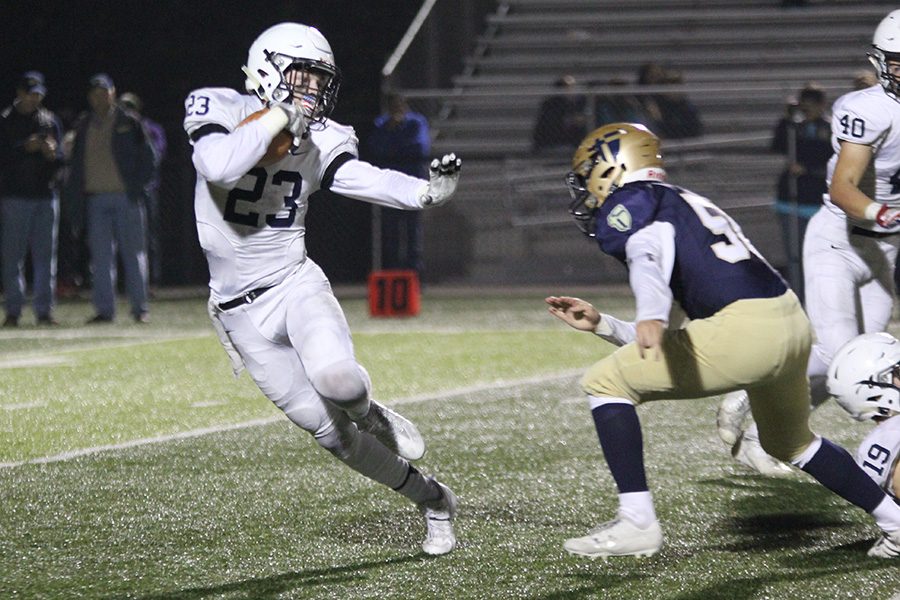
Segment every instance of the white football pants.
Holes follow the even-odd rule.
[[[260,390],[287,415],[290,420],[313,435],[319,444],[354,469],[373,480],[396,489],[409,479],[410,465],[367,433],[360,432],[346,413],[364,415],[369,407],[368,389],[370,385],[367,373],[356,361],[347,321],[326,277],[317,264],[307,258],[303,266],[283,282],[262,294],[251,304],[244,304],[226,311],[216,310],[216,315]]]
[[[891,317],[894,295],[893,271],[900,243],[900,235],[875,238],[852,233],[852,226],[846,218],[836,214],[826,206],[815,214],[809,222],[803,248],[803,264],[806,294],[806,310],[812,323],[816,339],[811,354],[808,373],[811,379],[824,377],[835,353],[846,343],[861,333],[885,331]],[[815,396],[812,403],[817,404]]]

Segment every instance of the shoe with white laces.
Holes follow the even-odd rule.
[[[362,431],[368,432],[399,456],[407,460],[418,460],[425,454],[425,441],[414,424],[403,416],[375,401],[371,401],[368,414],[356,423]]]
[[[717,432],[721,440],[730,447],[736,444],[743,430],[743,423],[750,411],[749,397],[743,389],[726,394],[718,407],[717,416]]]
[[[882,532],[882,535],[870,549],[867,553],[868,556],[882,558],[900,558],[900,530],[892,532]]]
[[[772,477],[786,477],[792,474],[793,470],[790,466],[766,453],[762,447],[753,427],[746,431],[739,437],[737,442],[732,449],[732,455],[736,461],[764,475]]]
[[[453,528],[453,521],[456,515],[458,502],[454,493],[445,485],[431,478],[438,487],[442,496],[436,500],[419,504],[419,509],[425,520],[427,534],[422,546],[423,551],[430,555],[442,555],[448,553],[456,547],[456,539]]]
[[[587,536],[568,539],[564,544],[564,549],[571,554],[585,556],[591,558],[614,556],[625,556],[648,557],[657,553],[663,545],[663,534],[658,521],[654,521],[650,526],[642,529],[628,520],[620,517],[608,522],[603,523],[592,530]]]

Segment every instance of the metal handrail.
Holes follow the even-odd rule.
[[[407,30],[404,34],[397,46],[388,59],[381,72],[384,79],[390,78],[429,15],[437,0],[425,0]]]

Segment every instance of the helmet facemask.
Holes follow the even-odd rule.
[[[576,171],[570,171],[566,177],[566,184],[572,200],[569,206],[569,210],[581,232],[590,237],[596,237],[596,216],[599,209],[606,197],[618,189],[620,180],[625,171],[622,166],[609,166],[603,173],[593,174],[598,162],[596,158]],[[600,196],[591,192],[589,181],[593,182]]]
[[[271,101],[292,103],[301,108],[310,122],[323,122],[331,113],[336,103],[341,78],[337,68],[324,62],[293,58],[282,54],[267,53],[266,58],[281,75],[280,81],[271,91]]]
[[[874,33],[872,41],[872,50],[868,55],[870,61],[876,69],[878,79],[887,94],[895,100],[900,101],[900,68],[896,68],[897,74],[892,74],[891,63],[900,63],[900,10],[894,10],[885,17],[879,24]]]
[[[887,94],[895,100],[900,101],[900,76],[892,74],[889,62],[900,63],[900,54],[891,53],[887,53],[877,47],[873,51],[868,54],[870,61],[876,69],[878,79]]]

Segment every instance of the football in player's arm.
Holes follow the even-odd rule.
[[[317,29],[297,23],[280,23],[264,31],[251,45],[245,68],[247,94],[225,88],[204,88],[193,91],[186,98],[184,127],[193,147],[193,162],[196,169],[195,207],[198,235],[210,269],[210,317],[237,374],[245,367],[260,389],[291,421],[314,436],[318,444],[357,472],[400,493],[416,504],[424,517],[427,531],[422,550],[430,554],[445,554],[457,544],[452,525],[458,500],[447,486],[419,472],[410,462],[424,456],[424,441],[412,422],[371,399],[371,382],[365,369],[356,361],[348,323],[323,271],[306,254],[304,221],[311,193],[326,189],[348,197],[395,208],[417,210],[446,203],[456,190],[461,161],[451,153],[433,161],[429,180],[418,179],[396,171],[380,169],[358,159],[355,131],[330,119],[342,80],[328,41]]]
[[[633,340],[589,368],[581,381],[606,461],[618,490],[619,508],[616,517],[594,528],[586,536],[568,539],[563,546],[570,553],[588,556],[652,556],[663,546],[663,533],[656,516],[644,466],[643,443],[636,406],[653,400],[698,398],[746,389],[766,452],[805,471],[829,489],[872,514],[883,533],[868,554],[883,557],[900,557],[900,509],[843,449],[809,429],[809,382],[805,374],[812,338],[811,326],[796,296],[724,211],[707,199],[667,182],[657,136],[639,124],[613,123],[591,132],[576,150],[567,182],[572,196],[570,211],[584,233],[596,239],[602,251],[625,263],[637,306]],[[588,302],[567,296],[548,296],[550,312],[574,328],[622,340],[632,335],[626,323],[603,318]],[[676,301],[690,321],[680,328],[668,319]]]

